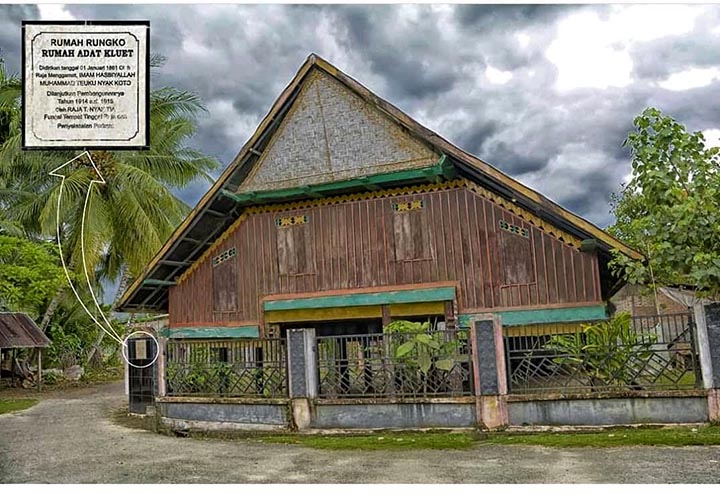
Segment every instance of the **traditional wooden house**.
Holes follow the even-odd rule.
[[[604,231],[435,134],[323,59],[311,54],[231,164],[125,294],[120,307],[126,311],[169,313],[168,338],[236,338],[280,335],[288,327],[314,327],[319,335],[377,332],[392,319],[433,318],[451,327],[464,326],[474,314],[499,313],[505,327],[605,318],[607,300],[620,285],[607,268],[613,248],[633,257],[639,255]]]

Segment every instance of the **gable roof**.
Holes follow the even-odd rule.
[[[320,71],[344,86],[411,136],[442,157],[442,168],[451,167],[456,172],[532,213],[541,219],[583,240],[595,239],[601,252],[609,256],[610,249],[616,249],[633,258],[641,258],[639,254],[606,232],[476,157],[464,151],[439,135],[423,126],[393,105],[373,93],[357,81],[316,55],[311,54],[275,102],[254,133],[215,183],[194,208],[152,260],[144,272],[128,289],[120,301],[119,310],[138,311],[167,311],[168,289],[183,272],[190,267],[241,214],[245,204],[237,200],[237,192],[263,157],[313,72]],[[297,199],[311,191],[297,189],[269,192],[255,198],[266,202],[280,202]],[[356,189],[363,186],[357,181],[349,181],[344,187]],[[384,186],[396,185],[388,182]]]
[[[0,315],[0,348],[30,348],[45,347],[49,346],[51,342],[28,315],[24,313],[2,312]]]

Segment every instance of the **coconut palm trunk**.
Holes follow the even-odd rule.
[[[67,289],[63,286],[61,286],[51,300],[46,309],[40,324],[40,328],[43,333],[46,333],[53,318],[64,298]],[[68,264],[68,270],[71,271],[74,267],[74,261],[70,260]]]
[[[45,312],[41,321],[40,328],[45,334],[53,317],[61,303],[65,293],[65,289],[60,289],[51,300]]]
[[[102,356],[101,345],[106,333],[102,328],[98,333],[97,339],[92,347],[88,356],[88,364],[90,367],[97,368],[101,366],[102,362]],[[112,306],[112,310],[116,309],[122,296],[126,290],[131,280],[131,276],[126,264],[121,267],[121,273],[120,282]],[[128,327],[133,322],[135,314],[132,313],[127,323]]]

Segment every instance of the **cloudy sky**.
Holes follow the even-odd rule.
[[[19,71],[21,19],[150,19],[152,50],[169,58],[167,64],[153,76],[152,86],[170,85],[198,93],[209,110],[192,145],[228,164],[310,52],[316,52],[441,135],[602,227],[612,223],[608,204],[610,195],[630,173],[629,152],[620,145],[631,128],[633,117],[648,106],[656,106],[694,130],[704,130],[709,141],[720,143],[720,6],[716,5],[452,6],[410,5],[388,6],[74,5],[0,5],[0,49],[11,71]],[[198,183],[180,192],[181,197],[193,205],[210,185]]]

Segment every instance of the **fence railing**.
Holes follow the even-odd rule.
[[[193,396],[262,397],[287,397],[286,343],[284,339],[254,339],[252,340],[221,340],[207,341],[169,340],[166,349],[166,383],[168,396]]]
[[[317,348],[319,383],[319,396],[325,398],[356,397],[410,397],[459,396],[472,394],[472,374],[468,330],[443,330],[418,333],[372,334],[317,337]]]
[[[700,367],[695,345],[694,326],[690,312],[672,315],[627,317],[629,323],[605,327],[603,331],[587,328],[598,322],[578,323],[571,325],[540,325],[529,327],[506,329],[504,340],[508,370],[509,389],[511,393],[613,391],[695,388],[700,385]]]

